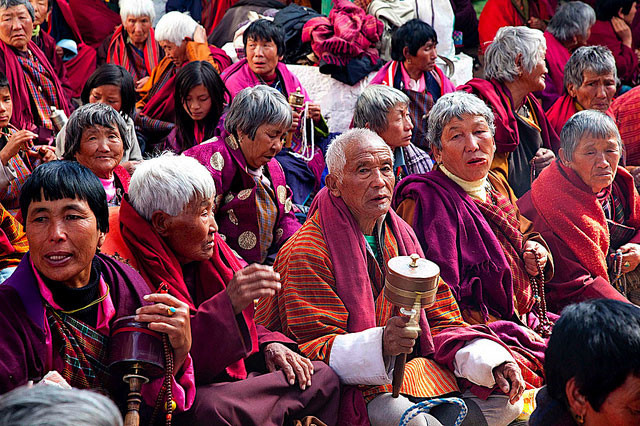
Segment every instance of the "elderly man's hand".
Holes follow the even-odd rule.
[[[174,373],[178,371],[182,366],[190,350],[192,341],[190,325],[190,310],[187,304],[168,294],[153,293],[144,296],[145,300],[154,304],[141,307],[136,310],[136,315],[135,320],[141,322],[148,322],[149,329],[157,332],[166,333],[174,352]]]
[[[622,259],[622,272],[625,273],[630,272],[635,270],[640,262],[640,245],[633,243],[628,243],[623,245],[619,249],[623,252]]]
[[[274,295],[281,288],[280,279],[280,275],[274,271],[272,267],[258,264],[253,264],[235,273],[233,278],[227,286],[226,291],[231,301],[234,311],[236,315],[240,313],[256,299],[263,297],[269,297]]]
[[[536,153],[533,159],[536,175],[540,173],[543,169],[550,165],[555,158],[555,154],[550,149],[544,148],[540,148]]]
[[[311,377],[314,372],[312,363],[309,359],[294,352],[282,344],[276,342],[267,344],[264,350],[266,367],[271,372],[282,369],[290,385],[293,385],[297,379],[301,390],[304,390],[311,385]]]
[[[513,405],[520,399],[525,389],[525,384],[520,369],[516,363],[508,361],[493,369],[493,375],[496,383],[503,393],[509,396],[509,402]]]
[[[524,246],[523,260],[525,264],[525,268],[528,274],[535,277],[539,274],[539,272],[536,263],[536,258],[539,260],[542,271],[546,266],[548,258],[548,252],[544,246],[536,241],[528,240]]]
[[[409,319],[408,317],[404,317],[394,316],[388,320],[383,332],[383,355],[388,356],[396,356],[405,353],[411,353],[416,340],[418,336],[418,331],[407,329],[406,326]]]

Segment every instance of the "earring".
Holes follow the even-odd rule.
[[[584,422],[584,417],[585,416],[576,414],[574,417],[577,423],[579,424],[583,424]]]

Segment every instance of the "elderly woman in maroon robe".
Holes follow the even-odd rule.
[[[557,133],[560,134],[562,128],[569,118],[579,111],[591,109],[606,113],[613,117],[613,112],[610,108],[617,89],[617,74],[615,60],[610,50],[604,46],[585,46],[578,49],[574,52],[565,67],[564,76],[564,82],[565,92],[546,113],[548,120]]]
[[[485,53],[485,79],[475,78],[457,89],[478,95],[492,109],[495,119],[495,136],[496,150],[491,169],[502,173],[518,198],[529,189],[532,180],[539,172],[550,164],[555,157],[553,150],[557,149],[559,142],[557,134],[550,125],[539,102],[532,93],[545,89],[545,76],[547,71],[545,63],[546,43],[541,32],[525,27],[502,27]]]
[[[229,67],[221,76],[233,99],[242,89],[259,85],[266,85],[276,89],[290,100],[292,96],[297,95],[304,98],[305,107],[294,107],[293,119],[287,143],[278,156],[278,160],[283,166],[287,179],[293,190],[293,201],[299,205],[309,205],[322,184],[322,175],[325,165],[323,154],[318,145],[320,138],[328,136],[328,128],[322,116],[320,106],[312,101],[304,88],[294,74],[290,72],[282,61],[285,52],[284,33],[282,28],[267,20],[261,19],[252,23],[243,33],[243,41],[246,58]],[[310,137],[315,137],[316,147],[310,142]],[[301,119],[303,108],[308,113]]]
[[[4,393],[14,388],[52,375],[76,388],[91,389],[107,394],[121,403],[126,395],[115,385],[122,380],[108,369],[108,351],[111,331],[116,320],[124,316],[135,315],[136,321],[147,323],[150,332],[166,333],[174,356],[174,368],[171,391],[178,410],[188,409],[196,396],[192,362],[189,353],[191,342],[189,310],[187,304],[168,294],[151,294],[142,277],[131,268],[97,252],[108,230],[107,202],[101,183],[88,169],[76,163],[55,161],[38,167],[25,184],[21,198],[21,208],[30,249],[13,274],[0,288],[0,326],[1,342],[5,348],[0,369],[0,392]],[[142,393],[145,402],[153,406],[164,381],[161,377],[143,386]]]
[[[576,113],[565,125],[561,134],[562,144],[559,153],[560,160],[553,163],[534,183],[530,192],[517,202],[522,213],[534,223],[535,229],[544,236],[556,260],[556,274],[547,285],[547,298],[551,309],[558,311],[570,304],[593,298],[608,298],[626,301],[623,274],[635,271],[640,261],[640,198],[634,186],[632,176],[618,164],[623,151],[621,139],[614,121],[601,112],[589,110]]]
[[[34,10],[29,0],[7,0],[0,3],[0,69],[9,80],[11,96],[13,103],[13,115],[11,121],[17,128],[30,130],[37,134],[40,140],[47,143],[51,142],[54,135],[57,131],[51,119],[52,108],[64,111],[69,117],[71,109],[70,102],[54,69],[44,54],[31,39],[33,31]]]
[[[189,305],[191,312],[192,349],[197,387],[195,406],[190,413],[192,419],[207,418],[209,424],[283,424],[286,418],[293,419],[314,415],[328,424],[335,424],[339,400],[338,380],[332,370],[318,361],[314,363],[296,353],[297,345],[280,333],[273,333],[253,321],[254,299],[275,293],[280,288],[279,277],[271,267],[260,265],[245,266],[218,234],[214,211],[216,186],[208,170],[193,158],[168,154],[146,161],[136,170],[128,197],[121,206],[120,217],[123,240],[135,256],[143,276],[153,291],[161,282],[169,285],[169,293]]]
[[[540,94],[542,105],[546,112],[564,92],[563,78],[565,71],[565,66],[569,59],[572,52],[577,48],[585,45],[590,35],[590,30],[595,21],[595,13],[592,7],[581,1],[570,1],[560,6],[551,20],[544,34],[547,46],[546,59],[548,71],[545,88]]]
[[[213,177],[216,187],[215,212],[220,231],[227,244],[247,262],[272,264],[281,246],[300,226],[294,214],[292,196],[281,166],[275,158],[282,148],[284,137],[292,125],[291,109],[285,98],[276,90],[266,86],[261,85],[244,89],[235,97],[224,122],[224,134],[184,151],[184,155],[195,158],[208,168]]]
[[[533,229],[531,222],[520,215],[513,192],[500,174],[489,171],[495,151],[493,113],[478,97],[462,92],[455,92],[443,97],[434,107],[429,117],[429,137],[438,165],[437,169],[426,174],[411,175],[399,182],[394,195],[394,205],[399,215],[413,226],[427,258],[439,265],[443,279],[450,285],[465,320],[473,324],[488,324],[516,353],[527,382],[536,388],[543,384],[542,364],[545,345],[540,335],[547,336],[551,325],[536,299],[543,296],[541,280],[547,280],[553,276],[553,267],[544,241]]]

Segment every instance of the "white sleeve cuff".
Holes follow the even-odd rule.
[[[343,384],[354,385],[377,385],[390,384],[392,380],[392,370],[394,357],[383,357],[382,350],[383,327],[377,327],[358,332],[335,336],[331,351],[329,365],[339,377]]]
[[[479,338],[470,341],[461,349],[456,353],[454,363],[454,373],[456,377],[464,378],[477,385],[485,387],[493,387],[495,384],[493,373],[494,368],[506,362],[515,362],[510,353],[501,345],[491,340],[484,338]]]
[[[8,188],[12,181],[16,179],[17,175],[13,167],[9,163],[5,166],[0,164],[0,189],[4,189]]]

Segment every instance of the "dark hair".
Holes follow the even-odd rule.
[[[403,51],[404,47],[408,47],[409,53],[413,56],[417,55],[418,50],[428,42],[432,41],[437,44],[437,35],[434,29],[428,24],[418,19],[413,19],[408,21],[396,30],[392,37],[391,58],[396,61],[404,61],[405,57]]]
[[[0,71],[0,88],[9,88],[9,82],[6,76],[3,72]]]
[[[595,7],[596,19],[602,21],[609,21],[611,18],[619,16],[617,15],[621,8],[624,15],[628,14],[636,0],[600,0],[596,2]]]
[[[105,85],[114,85],[120,87],[120,91],[122,102],[120,113],[129,117],[133,116],[135,105],[135,87],[133,77],[126,69],[121,66],[112,64],[104,64],[96,69],[91,75],[85,84],[82,91],[81,98],[83,104],[88,104],[91,91],[95,88]]]
[[[251,38],[254,40],[271,41],[277,46],[277,52],[279,56],[284,56],[285,52],[284,32],[282,28],[271,21],[264,19],[258,19],[252,23],[245,30],[243,34],[243,44],[245,47],[245,52],[248,39]]]
[[[20,197],[20,209],[26,226],[29,205],[33,202],[43,200],[53,201],[66,198],[83,200],[87,202],[97,221],[98,230],[107,233],[109,228],[109,214],[105,190],[97,176],[88,168],[74,161],[51,161],[35,168],[22,187]]]
[[[599,411],[602,404],[610,394],[624,383],[629,375],[640,376],[640,308],[634,305],[614,300],[600,299],[569,306],[563,310],[561,318],[555,323],[545,356],[545,372],[549,394],[554,400],[567,402],[565,391],[566,383],[574,377],[578,391],[589,401],[594,410]]]
[[[65,151],[63,155],[63,160],[75,160],[75,155],[79,151],[83,132],[87,129],[96,126],[100,126],[112,129],[118,128],[125,152],[131,144],[127,130],[127,125],[122,116],[109,105],[100,103],[94,104],[86,104],[74,111],[67,122],[65,134]]]
[[[205,125],[205,140],[209,139],[214,136],[214,131],[223,112],[225,95],[229,95],[225,85],[213,66],[209,62],[203,61],[192,61],[183,66],[176,75],[175,96],[176,130],[182,138],[177,138],[180,144],[180,152],[181,152],[195,145],[194,132],[194,121],[190,116],[183,103],[189,93],[195,86],[202,85],[206,88],[212,101],[211,108],[208,114],[202,121]]]

